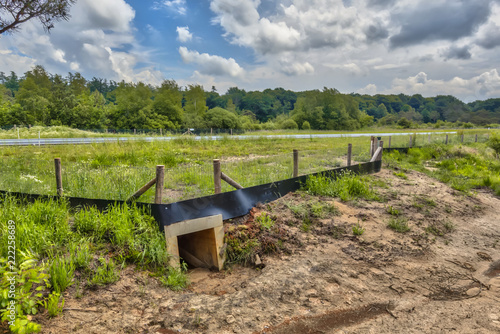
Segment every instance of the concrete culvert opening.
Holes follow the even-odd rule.
[[[175,267],[179,267],[181,257],[190,267],[215,268],[220,271],[223,266],[225,258],[223,247],[224,230],[223,227],[222,215],[218,215],[179,222],[165,227],[165,232],[168,252],[171,256],[170,265]]]

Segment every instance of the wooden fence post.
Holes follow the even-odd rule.
[[[55,165],[55,173],[56,179],[57,195],[59,196],[63,196],[62,177],[61,159],[60,158],[56,158],[54,159]]]
[[[382,148],[382,150],[380,152],[378,160],[382,160],[383,149],[383,143],[384,143],[383,141],[379,141],[379,147]]]
[[[347,159],[347,166],[351,166],[352,150],[352,144],[350,143],[348,144]]]
[[[477,144],[478,140],[478,136],[476,133],[475,137],[475,141]]]
[[[410,135],[409,138],[409,148],[412,148],[412,135]]]
[[[134,129],[134,135],[136,135],[136,129]]]
[[[430,145],[431,141],[431,134],[428,134],[428,142]]]
[[[160,136],[164,136],[162,134],[162,128],[160,128]]]
[[[220,161],[219,159],[215,159],[213,160],[214,174],[214,186],[215,194],[217,194],[221,193],[221,170]]]
[[[164,170],[165,166],[163,165],[157,165],[156,168],[156,176],[155,197],[155,204],[161,204],[162,202],[162,197],[164,185]]]
[[[371,136],[370,147],[370,158],[373,157],[374,151],[374,138],[375,137]]]
[[[461,143],[465,142],[464,141],[464,134],[462,134],[461,137]]]
[[[298,167],[299,161],[299,157],[298,150],[294,149],[293,152],[293,177],[298,177],[298,173],[299,165]]]
[[[448,134],[446,134],[446,137],[445,144],[448,144]]]
[[[389,136],[389,141],[388,148],[391,148],[391,142],[392,136]]]

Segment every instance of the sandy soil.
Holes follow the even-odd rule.
[[[307,234],[296,227],[284,225],[297,242],[285,246],[289,250],[278,255],[262,257],[265,267],[261,269],[234,267],[229,271],[218,273],[196,268],[190,272],[191,287],[185,292],[174,292],[164,289],[155,279],[128,266],[122,273],[120,281],[113,285],[93,291],[86,291],[81,299],[74,299],[74,290],[68,290],[63,315],[51,320],[42,315],[34,319],[43,324],[42,333],[263,333],[500,333],[500,199],[482,191],[470,198],[420,173],[408,172],[408,181],[394,176],[391,171],[385,170],[375,176],[390,187],[376,189],[388,199],[386,203],[360,201],[349,204],[334,202],[342,214],[334,218],[317,219]],[[295,220],[288,205],[309,199],[297,194],[291,194],[265,207],[283,223]],[[411,231],[403,234],[389,229],[387,223],[391,217],[385,208],[389,205],[398,209],[408,218]],[[359,222],[366,231],[358,237],[352,235],[352,226]]]

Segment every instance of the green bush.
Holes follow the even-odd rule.
[[[305,130],[310,130],[311,128],[311,126],[309,122],[308,121],[304,121],[302,124],[302,129]]]
[[[287,119],[280,124],[280,128],[282,129],[286,129],[297,130],[298,128],[298,126],[296,122],[292,119]]]

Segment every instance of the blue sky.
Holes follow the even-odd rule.
[[[36,21],[25,23],[17,33],[0,36],[0,71],[22,74],[38,63],[50,72],[65,75],[69,72],[79,72],[89,79],[94,76],[121,81],[141,81],[157,85],[165,79],[174,79],[182,86],[201,83],[207,91],[214,85],[221,94],[234,85],[251,91],[279,87],[297,91],[327,87],[336,88],[342,92],[412,94],[419,93],[425,96],[452,94],[466,101],[500,96],[500,0],[398,0],[167,0],[155,1],[123,0],[78,0],[71,10],[72,18],[67,22],[58,22],[48,35]]]

